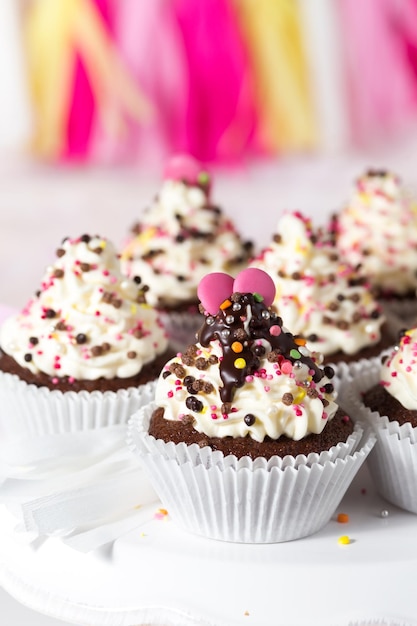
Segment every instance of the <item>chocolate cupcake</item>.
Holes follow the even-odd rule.
[[[150,287],[147,296],[149,303],[160,311],[171,335],[177,340],[191,341],[201,321],[198,312],[197,286],[202,277],[210,271],[223,271],[235,274],[246,265],[252,254],[252,243],[242,239],[232,222],[211,199],[211,177],[193,158],[184,156],[177,156],[170,161],[165,169],[163,183],[154,201],[143,213],[140,220],[132,229],[132,235],[122,251],[122,263],[125,271],[130,277],[139,276]]]
[[[399,507],[417,514],[417,328],[404,333],[398,345],[380,366],[375,363],[353,373],[346,401],[352,410],[359,411],[374,429],[377,437],[377,441],[368,461],[372,477],[378,491],[385,499]]]
[[[65,238],[58,249],[56,261],[47,269],[39,290],[20,313],[7,319],[0,329],[0,393],[7,403],[8,410],[3,413],[2,430],[18,436],[24,433],[51,433],[101,427],[126,421],[133,411],[153,397],[153,384],[169,354],[166,333],[156,313],[146,302],[146,288],[121,274],[119,258],[111,242],[98,236],[84,235],[75,239]]]
[[[271,307],[275,292],[272,280],[261,270],[249,268],[233,278],[224,274],[209,274],[200,284],[199,293],[205,312],[205,319],[195,343],[169,361],[163,369],[156,388],[155,402],[142,409],[132,418],[129,435],[132,448],[137,451],[155,489],[174,520],[192,532],[221,540],[261,543],[287,541],[314,533],[326,524],[373,444],[372,438],[359,424],[355,424],[337,404],[333,368],[320,368],[306,347],[305,340],[286,331],[280,318]]]
[[[308,349],[323,354],[325,363],[346,363],[376,356],[395,342],[395,330],[388,325],[380,306],[371,294],[368,284],[341,257],[328,232],[322,229],[314,229],[311,220],[299,213],[286,213],[280,220],[273,240],[252,263],[252,266],[260,268],[269,273],[275,284],[276,292],[273,304],[291,332],[303,335],[307,340]]]
[[[398,176],[386,170],[367,170],[356,182],[349,201],[335,218],[336,244],[343,258],[357,270],[358,274],[368,282],[386,309],[399,315],[406,323],[411,314],[414,322],[417,313],[416,289],[417,285],[417,203],[404,188]]]

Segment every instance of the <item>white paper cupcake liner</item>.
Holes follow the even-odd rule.
[[[248,456],[238,460],[233,454],[226,456],[207,447],[201,448],[197,445],[165,443],[148,434],[149,421],[155,406],[153,402],[138,411],[128,423],[128,445],[138,456],[149,479],[172,518],[187,531],[210,538],[234,542],[255,543],[273,543],[293,540],[313,534],[326,525],[375,442],[375,438],[370,430],[356,423],[354,432],[346,443],[339,444],[326,453],[304,456],[251,460]]]
[[[9,440],[23,439],[29,437],[74,432],[122,424],[126,424],[134,412],[154,399],[155,389],[155,380],[139,387],[105,392],[96,391],[64,392],[28,384],[12,374],[0,372],[0,436]]]
[[[344,396],[344,400],[347,410],[354,411],[370,424],[376,434],[377,442],[367,461],[376,488],[382,497],[393,504],[410,512],[417,513],[417,427],[413,428],[409,423],[401,425],[396,421],[390,421],[388,417],[377,412],[373,412],[363,404],[362,393],[379,382],[379,368],[374,365],[362,371],[352,378]]]
[[[192,343],[195,343],[195,337],[196,333],[200,328],[204,320],[202,315],[197,312],[196,313],[182,312],[160,312],[159,315],[162,322],[166,330],[171,343],[176,348],[174,349],[182,350]]]

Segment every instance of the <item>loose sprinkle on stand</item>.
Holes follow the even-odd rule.
[[[155,519],[160,520],[166,520],[168,517],[168,512],[167,510],[163,508],[160,508],[155,512],[154,517]]]
[[[380,514],[381,516],[381,518],[388,518],[389,516],[389,511],[385,509],[383,509]]]
[[[350,522],[349,521],[349,515],[345,513],[339,513],[337,516],[337,522],[342,524]]]
[[[348,545],[352,542],[351,541],[349,537],[350,536],[345,535],[339,537],[338,542],[339,545]]]

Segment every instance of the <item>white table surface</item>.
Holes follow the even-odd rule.
[[[135,169],[86,170],[78,169],[61,169],[38,165],[0,154],[0,303],[20,308],[37,288],[45,267],[54,256],[54,252],[63,236],[96,233],[110,238],[119,246],[132,223],[140,217],[140,212],[153,196],[158,187],[159,176]],[[259,246],[266,245],[282,210],[301,210],[321,224],[330,213],[338,209],[348,195],[353,179],[368,167],[386,167],[398,173],[408,185],[417,189],[417,133],[413,132],[402,138],[368,152],[345,155],[333,155],[293,157],[228,172],[222,171],[215,175],[213,198],[236,221],[241,232],[245,237],[254,239]],[[34,612],[21,605],[0,589],[0,626],[60,626],[63,622]]]

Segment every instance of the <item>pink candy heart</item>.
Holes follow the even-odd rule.
[[[216,315],[222,302],[231,296],[233,292],[233,277],[225,273],[219,272],[214,272],[205,276],[200,282],[197,291],[198,297],[207,312],[212,315]]]
[[[234,282],[233,289],[235,292],[248,293],[259,293],[263,298],[266,306],[271,306],[274,300],[276,290],[275,285],[271,277],[265,271],[255,268],[247,268],[238,274]]]
[[[265,271],[255,268],[248,268],[238,274],[235,280],[228,274],[219,272],[211,273],[205,276],[200,282],[198,289],[198,296],[205,310],[212,315],[216,315],[221,304],[235,292],[248,293],[257,293],[262,296],[266,306],[272,305],[275,295],[275,286],[271,277]]]
[[[184,180],[191,185],[201,184],[203,182],[201,178],[204,174],[208,182],[209,180],[209,176],[200,163],[190,155],[183,154],[179,154],[172,157],[165,166],[163,174],[163,178],[173,180],[180,181]]]

